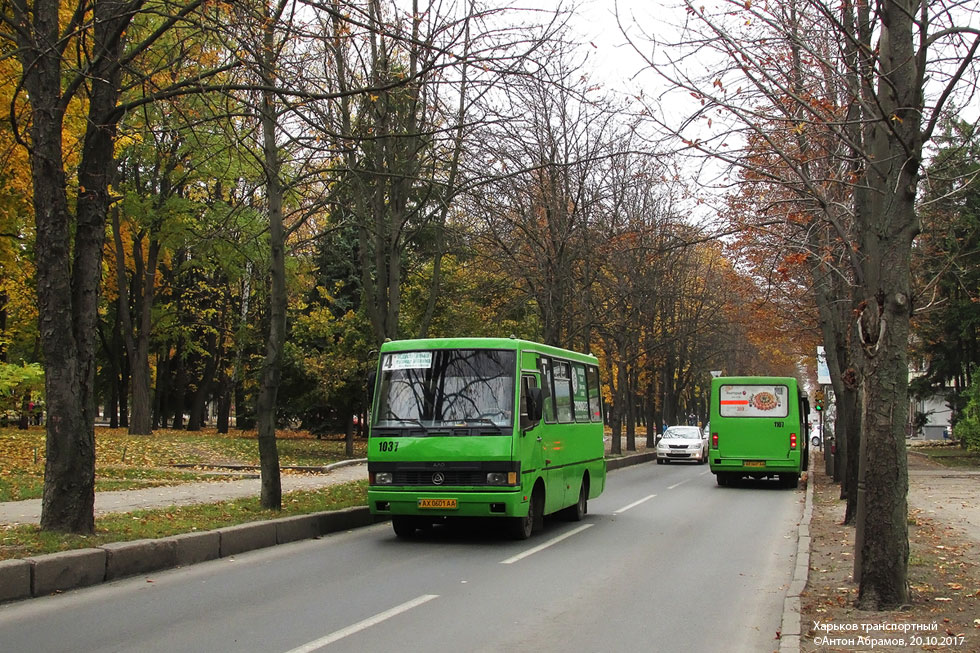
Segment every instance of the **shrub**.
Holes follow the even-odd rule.
[[[980,382],[975,382],[963,392],[966,402],[962,413],[954,426],[954,435],[969,451],[980,451]]]

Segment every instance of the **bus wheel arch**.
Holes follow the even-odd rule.
[[[590,491],[590,477],[587,471],[583,475],[577,501],[560,512],[561,517],[569,521],[577,522],[582,520],[588,511],[588,499]]]
[[[545,501],[545,493],[543,480],[539,478],[533,487],[528,504],[528,513],[524,516],[510,518],[510,530],[513,537],[519,540],[527,539],[542,526]]]

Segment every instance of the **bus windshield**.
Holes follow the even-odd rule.
[[[494,425],[500,427],[511,427],[513,418],[516,353],[512,351],[476,349],[438,349],[432,350],[386,353],[381,362],[381,375],[375,427],[396,427],[408,424],[429,427]]]

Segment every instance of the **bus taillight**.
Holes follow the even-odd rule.
[[[791,433],[790,436],[790,445],[792,450],[795,450],[797,447],[797,434],[795,433]]]
[[[717,449],[719,441],[717,432],[713,432],[715,433],[712,433],[712,448]]]

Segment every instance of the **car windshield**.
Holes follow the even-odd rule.
[[[700,438],[700,430],[696,427],[669,427],[664,433],[663,438],[668,439],[696,439]]]
[[[407,423],[424,427],[493,425],[501,427],[512,426],[516,356],[515,351],[497,350],[447,349],[439,350],[389,353],[382,358],[376,426],[403,426]]]

